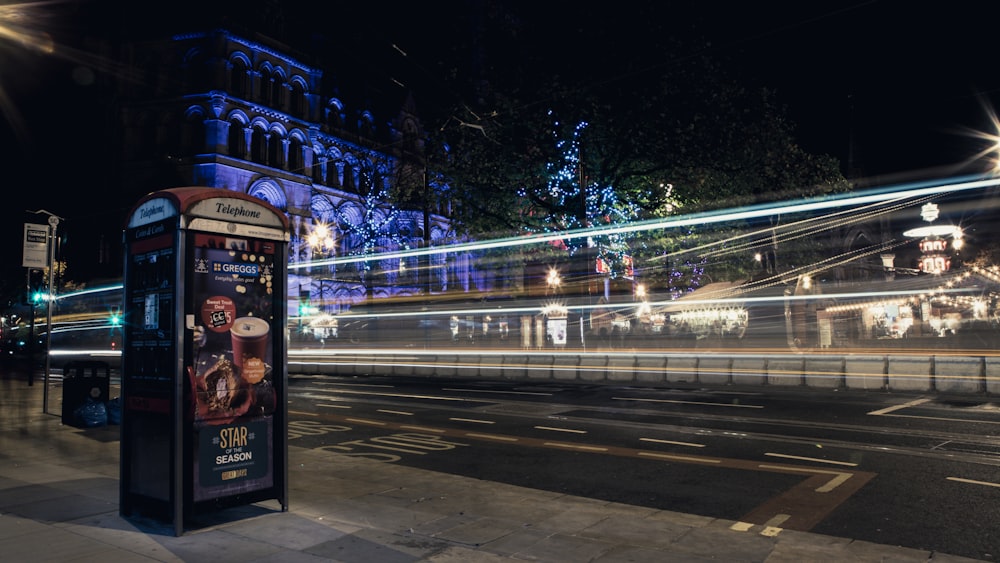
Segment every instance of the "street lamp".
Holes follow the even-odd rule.
[[[316,224],[307,237],[307,242],[313,251],[329,252],[334,250],[335,241],[333,229],[328,225],[320,222]]]
[[[323,254],[324,256],[335,251],[336,242],[334,229],[328,224],[318,221],[306,237],[306,241],[313,253],[319,252]],[[319,289],[321,306],[325,313],[325,300],[323,282],[321,279]],[[333,267],[331,265],[331,272]]]
[[[558,270],[554,267],[549,269],[546,279],[546,283],[550,291],[557,291],[561,284],[561,278]]]

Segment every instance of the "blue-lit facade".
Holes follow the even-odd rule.
[[[436,293],[449,289],[484,290],[487,282],[468,256],[446,255],[322,266],[294,267],[318,259],[424,247],[455,238],[449,226],[449,202],[440,196],[425,167],[424,131],[411,96],[389,101],[391,109],[379,114],[376,109],[349,105],[336,93],[350,90],[351,84],[330,85],[322,69],[307,65],[267,39],[250,40],[222,29],[131,45],[124,57],[135,80],[121,80],[123,193],[133,197],[164,188],[189,185],[239,191],[261,198],[287,213],[291,231],[289,301],[309,296],[324,303],[328,312],[337,312],[367,298],[396,294]],[[323,226],[330,230],[325,244],[310,243],[310,235]],[[401,190],[412,195],[406,204],[392,199]]]

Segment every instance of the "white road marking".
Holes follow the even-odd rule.
[[[544,396],[552,396],[554,393],[534,392],[513,391],[493,390],[465,389],[452,388],[442,388],[443,391],[478,393],[510,394],[517,395]]]
[[[691,443],[658,439],[650,438],[641,438],[638,440],[643,441],[667,444],[684,446],[691,447],[706,447],[706,444]]]
[[[798,468],[782,466],[774,466],[762,464],[757,466],[763,469],[771,469],[807,473],[833,475],[834,477],[824,485],[815,489],[816,492],[825,493],[831,491],[851,478],[855,474],[849,473],[806,468]]]
[[[730,526],[730,530],[742,532],[748,531],[755,525],[747,522],[737,522]]]
[[[403,411],[399,411],[384,409],[377,409],[377,412],[379,412],[391,414],[395,414],[402,415],[411,416],[415,413]]]
[[[639,456],[678,461],[694,462],[701,463],[721,463],[721,460],[706,458],[701,458],[675,455],[641,451],[637,453]]]
[[[699,405],[725,407],[762,409],[765,407],[758,405],[751,405],[733,404],[691,401],[672,400],[660,399],[638,398],[626,397],[612,397],[613,400],[633,401],[644,402],[682,404]]]
[[[453,417],[448,419],[452,421],[463,422],[475,423],[482,424],[495,424],[495,421],[483,420],[476,419],[460,418]]]
[[[378,421],[364,419],[352,418],[346,418],[343,420],[350,422],[355,422],[363,424],[368,424],[380,426],[384,426],[386,423]]]
[[[316,406],[319,407],[327,408],[344,409],[351,409],[352,407],[347,405],[343,405],[325,404],[317,403]]]
[[[785,514],[778,514],[763,524],[766,526],[779,526],[789,519],[791,515]]]
[[[574,429],[558,428],[556,427],[538,426],[533,427],[536,429],[553,431],[570,433],[585,434],[587,433],[587,431]]]
[[[809,461],[819,463],[823,463],[856,467],[856,463],[838,461],[807,457],[768,452],[764,454],[768,456],[805,461]]]
[[[512,442],[516,442],[520,440],[517,438],[504,436],[484,434],[478,433],[465,433],[464,435],[467,437],[476,438],[480,438],[494,440]]]
[[[546,442],[542,445],[571,449],[586,451],[605,452],[609,449],[604,447],[589,446],[573,444],[561,443]]]
[[[965,483],[972,484],[987,486],[996,487],[1000,487],[1000,483],[987,482],[967,479],[955,477],[947,477],[946,479],[948,480]]]
[[[442,429],[415,426],[405,425],[401,425],[400,428],[403,429],[415,430],[424,432],[443,433],[446,431]]]
[[[895,411],[930,402],[933,399],[927,398],[919,399],[902,404],[870,412],[866,414],[877,416],[884,415]]]

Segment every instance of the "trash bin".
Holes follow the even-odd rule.
[[[109,400],[110,363],[99,361],[74,361],[66,364],[63,370],[62,421],[63,425],[70,425],[79,427],[86,426],[75,415],[76,410],[91,401],[99,402],[103,405]]]

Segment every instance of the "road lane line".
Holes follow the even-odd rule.
[[[410,412],[385,409],[377,409],[377,412],[379,412],[391,414],[395,414],[402,415],[411,416],[415,413]]]
[[[926,403],[933,400],[929,398],[925,398],[923,399],[919,399],[902,404],[870,412],[866,414],[877,416],[884,415],[899,410]]]
[[[987,482],[967,479],[955,477],[947,477],[946,479],[948,480],[965,483],[972,484],[987,486],[996,487],[1000,487],[1000,483]]]
[[[493,390],[465,389],[453,388],[442,388],[442,391],[464,392],[475,393],[511,394],[516,395],[543,396],[552,396],[554,393],[534,392],[513,391]]]
[[[424,427],[407,425],[402,425],[398,428],[404,429],[420,431],[424,432],[443,433],[446,431],[442,429]]]
[[[543,426],[535,426],[534,429],[546,430],[560,432],[572,433],[581,434],[585,434],[588,432],[584,430],[570,429],[553,427]]]
[[[584,451],[601,452],[607,452],[608,448],[604,447],[590,446],[581,445],[564,443],[544,442],[543,445],[548,446],[563,448],[580,450]]]
[[[327,408],[344,409],[351,409],[352,407],[347,405],[343,405],[325,404],[317,403],[316,406],[319,407]]]
[[[658,439],[650,438],[641,438],[638,440],[642,441],[683,446],[692,447],[706,447],[706,444],[691,443]]]
[[[623,397],[612,397],[613,400],[648,402],[661,403],[684,404],[740,408],[746,408],[763,409],[764,407],[760,405],[753,405],[731,404],[706,402],[658,399]]]
[[[838,461],[807,457],[768,452],[764,454],[767,456],[798,460],[803,461],[809,461],[814,462],[848,466],[853,467],[857,467],[856,463]]]
[[[310,416],[314,417],[318,416],[318,413],[305,412],[299,411],[291,411],[291,410],[287,412],[289,415]]]
[[[636,454],[641,457],[649,457],[677,461],[685,461],[699,463],[711,463],[718,464],[723,462],[717,459],[683,456],[650,452],[640,451]]]
[[[476,433],[467,433],[463,435],[471,438],[480,438],[492,440],[511,442],[517,442],[520,440],[518,438],[505,436],[495,435]]]
[[[495,424],[495,421],[484,420],[476,419],[462,418],[452,417],[447,420],[453,421],[474,423],[492,425],[490,424]]]
[[[367,424],[379,426],[383,426],[387,423],[372,420],[355,418],[345,418],[346,421],[350,422],[354,422],[363,424]]]

